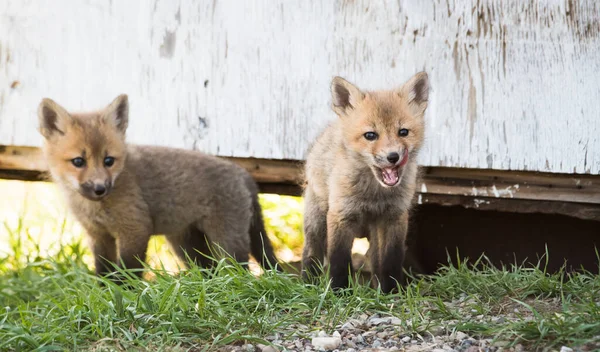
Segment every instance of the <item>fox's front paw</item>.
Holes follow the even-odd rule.
[[[331,281],[331,286],[334,291],[338,292],[341,290],[348,288],[349,284],[348,278],[347,274],[342,276],[332,276]]]
[[[402,280],[402,276],[400,275],[396,278],[391,276],[387,276],[383,278],[380,282],[381,291],[386,294],[394,293],[398,292],[398,288],[401,284]]]

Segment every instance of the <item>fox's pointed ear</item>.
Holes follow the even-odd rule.
[[[103,115],[106,121],[114,125],[117,129],[124,134],[128,126],[128,118],[129,110],[128,97],[126,94],[122,94],[115,98],[111,103],[105,110],[104,115]]]
[[[332,100],[333,110],[338,114],[345,114],[349,109],[353,109],[364,99],[365,95],[362,91],[352,84],[341,77],[337,76],[333,78],[331,85]]]
[[[39,130],[42,135],[47,139],[57,134],[64,135],[69,123],[71,122],[71,118],[67,111],[61,106],[49,98],[43,98],[38,107]]]
[[[410,108],[415,115],[419,115],[424,113],[428,105],[429,91],[429,82],[427,72],[419,72],[407,81],[401,88],[399,93],[402,98],[406,99]]]

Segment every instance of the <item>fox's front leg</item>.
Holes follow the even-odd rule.
[[[150,217],[143,214],[138,214],[130,212],[127,218],[118,219],[115,223],[113,230],[117,239],[118,257],[118,261],[120,266],[127,269],[141,269],[146,259],[146,253],[150,237],[152,233],[152,227]],[[141,277],[142,271],[136,270],[136,274]]]
[[[403,212],[396,221],[385,221],[380,224],[377,232],[379,248],[379,258],[372,258],[373,262],[378,261],[378,267],[374,271],[381,286],[382,292],[388,293],[395,289],[399,283],[402,283],[403,275],[403,265],[406,251],[405,240],[408,228],[408,212]]]
[[[95,271],[98,276],[104,276],[114,271],[114,265],[116,264],[117,256],[117,248],[115,240],[105,229],[89,224],[82,223],[91,241],[91,248],[95,263]]]
[[[322,210],[317,203],[315,197],[309,189],[304,196],[305,200],[304,219],[304,231],[305,241],[302,256],[302,276],[305,281],[311,281],[321,274],[322,268],[327,246],[327,212]]]
[[[327,215],[327,254],[331,279],[331,284],[333,289],[348,288],[348,277],[353,275],[353,269],[351,263],[351,253],[356,227],[355,222],[345,218],[339,213],[330,211]]]

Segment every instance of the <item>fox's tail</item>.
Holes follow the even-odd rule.
[[[252,191],[252,221],[249,229],[251,253],[253,256],[264,269],[276,269],[280,271],[282,270],[274,253],[272,245],[267,235],[264,224],[261,207],[258,198],[258,188],[252,179],[252,185],[249,185]]]

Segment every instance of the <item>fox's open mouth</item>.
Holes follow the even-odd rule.
[[[396,167],[384,168],[380,169],[381,171],[382,179],[385,184],[389,186],[395,186],[398,182],[400,178],[399,173],[399,166],[394,166]]]
[[[402,157],[401,161],[396,165],[389,167],[378,168],[380,169],[382,180],[384,184],[391,187],[397,185],[401,178],[401,168],[405,166],[408,161],[408,152],[409,151],[405,150]]]

